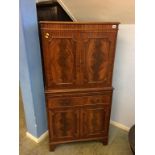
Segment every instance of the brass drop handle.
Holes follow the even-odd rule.
[[[49,37],[49,33],[46,33],[45,36],[45,38],[48,38]]]

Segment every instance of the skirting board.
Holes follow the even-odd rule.
[[[38,138],[34,136],[28,132],[26,132],[26,136],[35,142],[38,143],[40,142],[48,136],[48,131],[47,131],[44,133]],[[128,132],[129,131],[129,127],[126,126],[117,122],[110,120],[110,124],[115,126],[119,128]]]
[[[110,124],[115,126],[119,128],[128,132],[130,128],[124,125],[114,121],[110,120]]]
[[[40,142],[48,136],[48,131],[45,132],[38,138],[34,136],[28,132],[26,132],[26,136],[35,142],[38,143]]]

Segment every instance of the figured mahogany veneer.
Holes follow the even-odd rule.
[[[106,144],[108,143],[108,133],[113,89],[112,86],[112,78],[116,41],[119,22],[109,23],[88,23],[66,22],[52,22],[42,21],[40,24],[41,38],[43,61],[43,66],[44,78],[46,101],[48,117],[49,139],[50,150],[54,150],[55,146],[58,144],[78,141],[99,140]]]
[[[69,97],[71,96],[60,97],[62,98],[58,97],[55,98],[47,97],[47,105],[49,109],[59,108],[63,107],[65,108],[66,106],[66,108],[74,106],[75,107],[80,107],[86,105],[92,105],[96,104],[109,105],[111,101],[111,93],[108,95],[103,95],[87,96],[76,96]],[[91,95],[90,93],[89,95]]]

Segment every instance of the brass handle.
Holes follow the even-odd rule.
[[[45,36],[45,38],[48,38],[49,37],[49,33],[46,33]]]

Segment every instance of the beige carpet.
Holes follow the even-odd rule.
[[[19,112],[20,116],[19,122],[21,123],[19,124],[20,130],[20,140],[19,138],[20,146],[20,151],[19,149],[20,155],[132,155],[128,142],[128,133],[113,126],[110,126],[109,140],[109,144],[106,146],[102,145],[102,143],[98,142],[85,142],[65,144],[57,146],[54,152],[49,152],[48,145],[48,137],[44,140],[38,144],[37,144],[28,138],[26,137],[25,133],[26,131],[24,114],[23,110],[23,106],[22,101],[20,96]]]

